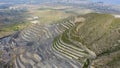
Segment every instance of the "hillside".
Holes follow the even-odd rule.
[[[1,60],[0,67],[5,68],[5,67],[18,68],[119,68],[120,66],[120,19],[108,14],[89,13],[89,14],[71,17],[69,17],[65,19],[60,20],[52,24],[48,25],[42,25],[38,23],[29,25],[29,26],[21,31],[14,34],[10,36],[3,38],[0,39],[0,53],[1,57],[0,58]]]
[[[54,40],[53,49],[56,51],[58,51],[58,53],[70,59],[73,59],[78,61],[82,63],[83,63],[83,68],[86,68],[90,63],[93,67],[98,68],[119,68],[120,63],[119,60],[120,62],[119,56],[120,58],[120,19],[119,19],[114,18],[114,16],[107,14],[102,14],[90,13],[92,14],[87,14],[83,16],[78,16],[78,18],[80,17],[86,19],[83,21],[78,21],[76,25],[68,30],[67,30],[61,35],[55,38],[57,39]]]

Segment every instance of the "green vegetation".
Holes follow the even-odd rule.
[[[51,8],[40,8],[37,10],[55,10],[57,9]]]
[[[112,24],[111,23],[111,28],[114,29],[119,28],[120,24],[120,18],[116,18],[116,20],[115,18]]]
[[[8,26],[5,27],[0,29],[0,37],[3,37],[11,34],[15,32],[16,31],[22,30],[23,29],[29,25],[29,22],[25,23],[27,22],[21,22],[23,23],[19,23]]]
[[[0,11],[0,37],[3,37],[11,34],[16,31],[20,30],[24,27],[25,27],[26,24],[22,21],[26,21],[26,19],[25,19],[28,15],[27,16],[26,10],[21,10],[23,9],[19,10],[8,9]]]
[[[90,63],[90,61],[91,60],[87,59],[83,66],[83,68],[88,68]]]
[[[50,24],[58,20],[66,18],[72,15],[73,14],[69,14],[62,11],[55,10],[51,10],[47,9],[49,10],[34,10],[30,11],[30,12],[32,16],[36,16],[40,18],[36,19],[41,22],[39,23],[45,24],[49,24],[50,22]]]

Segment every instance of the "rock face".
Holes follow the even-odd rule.
[[[6,37],[0,39],[0,67],[3,68],[51,68],[93,68],[91,67],[98,68],[119,68],[120,64],[120,19],[108,14],[103,14],[91,13],[81,16],[71,17],[57,22],[56,24],[47,25],[33,24],[25,29],[10,36]]]

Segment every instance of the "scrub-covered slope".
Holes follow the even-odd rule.
[[[90,65],[96,68],[118,68],[120,65],[120,32],[120,19],[114,18],[114,16],[107,14],[100,14],[93,13],[82,16],[78,16],[84,19],[84,21],[78,21],[74,27],[67,30],[61,35],[57,37],[56,38],[54,41],[53,48],[56,52],[70,59],[73,59],[82,63],[83,63],[83,68],[89,67],[89,65]]]

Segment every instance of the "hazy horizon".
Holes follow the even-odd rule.
[[[120,0],[90,0],[88,1],[97,2],[102,2],[106,4],[111,4],[116,5],[120,5]]]
[[[25,3],[29,2],[34,3],[40,3],[51,2],[49,3],[54,2],[66,2],[64,3],[70,2],[75,3],[79,1],[83,2],[81,1],[86,2],[92,2],[90,3],[94,2],[92,3],[96,2],[100,2],[105,4],[118,5],[120,4],[120,0],[59,0],[61,1],[57,0],[18,0],[20,1],[16,0],[0,0],[0,3],[3,3],[1,2],[6,3],[12,2],[10,3],[17,3],[15,4],[20,3]]]

